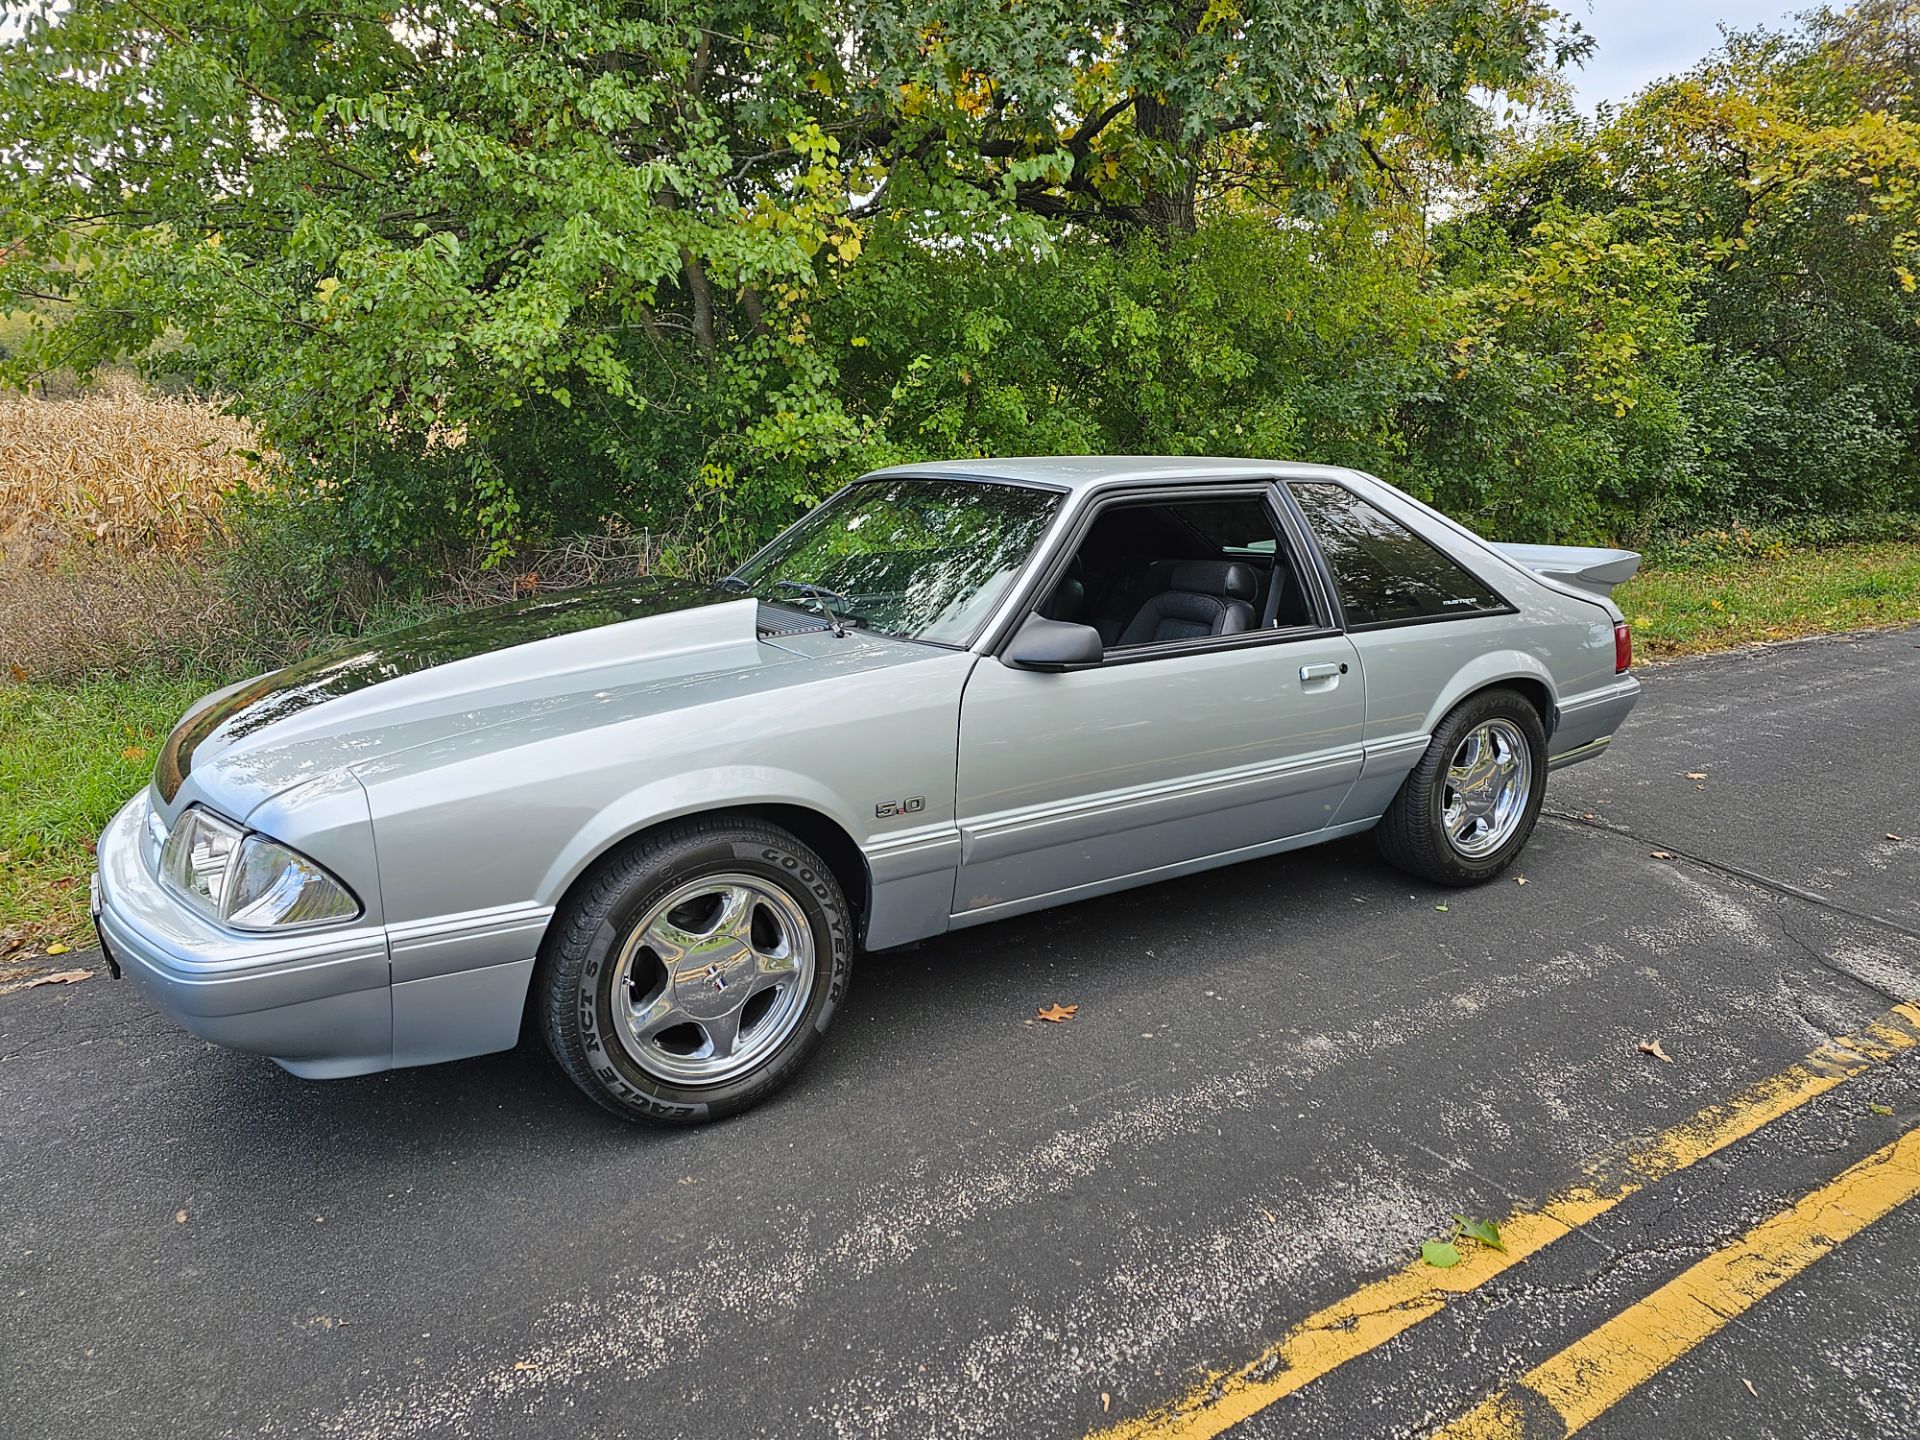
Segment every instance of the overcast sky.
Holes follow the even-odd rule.
[[[1792,14],[1814,7],[1818,0],[1561,0],[1561,8],[1597,41],[1594,55],[1572,77],[1582,109],[1589,111],[1603,99],[1619,103],[1650,82],[1686,69],[1718,44],[1721,24],[1745,30],[1761,24],[1778,30]]]

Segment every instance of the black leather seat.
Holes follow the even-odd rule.
[[[1258,578],[1250,565],[1231,561],[1191,561],[1178,564],[1172,571],[1170,588],[1148,598],[1120,635],[1116,645],[1127,646],[1242,633],[1254,628],[1255,619],[1251,602],[1258,590]]]

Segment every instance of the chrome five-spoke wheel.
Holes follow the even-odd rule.
[[[827,1029],[850,980],[855,929],[839,880],[820,856],[790,832],[751,816],[694,817],[660,827],[613,852],[578,882],[551,924],[536,973],[537,1009],[549,1049],[565,1072],[594,1100],[626,1119],[666,1124],[695,1124],[739,1112],[772,1094],[801,1070]]]
[[[677,888],[656,903],[630,932],[617,958],[612,990],[613,1026],[626,1053],[648,1073],[679,1084],[718,1084],[751,1070],[786,1039],[806,1011],[816,963],[813,931],[797,901],[778,884],[741,872],[705,876]]]
[[[1441,820],[1448,842],[1460,855],[1474,860],[1494,853],[1512,837],[1526,813],[1532,782],[1532,753],[1524,736],[1511,719],[1493,718],[1473,728],[1455,750],[1445,773]]]

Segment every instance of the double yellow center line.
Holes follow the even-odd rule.
[[[1441,1440],[1515,1440],[1541,1436],[1546,1415],[1558,1418],[1560,1436],[1575,1433],[1645,1382],[1862,1229],[1920,1193],[1920,1130],[1915,1130],[1869,1156],[1787,1210],[1772,1217],[1608,1321],[1438,1432]]]
[[[1663,1178],[1696,1163],[1920,1042],[1920,1006],[1898,1005],[1854,1035],[1829,1041],[1805,1059],[1640,1144],[1603,1152],[1586,1163],[1583,1180],[1533,1210],[1516,1212],[1500,1225],[1505,1252],[1476,1247],[1453,1269],[1438,1270],[1416,1261],[1306,1318],[1246,1366],[1212,1375],[1171,1406],[1098,1432],[1094,1440],[1206,1440],[1443,1310],[1452,1297],[1472,1290]],[[1920,1190],[1920,1141],[1910,1134],[1679,1278],[1607,1325],[1622,1327],[1603,1342],[1606,1326],[1548,1362],[1519,1383],[1559,1408],[1570,1434],[1626,1392],[1596,1385],[1587,1402],[1571,1398],[1591,1372],[1595,1345],[1621,1346],[1622,1334],[1667,1335],[1663,1343],[1621,1348],[1613,1374],[1629,1389],[1717,1329],[1717,1324],[1675,1347],[1709,1318],[1700,1287],[1725,1273],[1739,1276],[1750,1305],[1843,1239],[1841,1217],[1878,1207],[1877,1217]],[[1522,1397],[1503,1391],[1445,1431],[1455,1438],[1516,1435]],[[1763,1288],[1766,1249],[1800,1236],[1781,1256],[1804,1259]],[[1674,1311],[1700,1310],[1692,1328],[1670,1326]]]

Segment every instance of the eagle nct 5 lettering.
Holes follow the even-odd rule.
[[[755,1104],[794,1076],[828,1029],[859,952],[1373,829],[1386,860],[1433,882],[1466,886],[1498,875],[1528,841],[1551,769],[1600,754],[1637,699],[1629,634],[1608,592],[1639,563],[1630,551],[1491,544],[1376,478],[1347,469],[1243,460],[1122,457],[984,460],[895,467],[851,483],[714,586],[653,580],[526,600],[370,639],[212,694],[196,705],[164,744],[152,782],[101,835],[94,910],[107,958],[159,1008],[195,1033],[323,1079],[510,1049],[531,1023],[586,1095],[633,1120],[700,1122]]]

